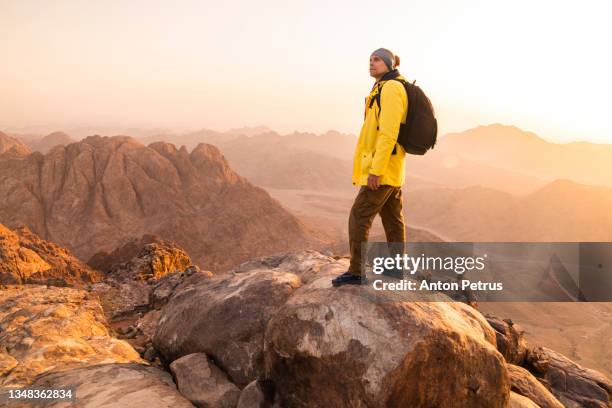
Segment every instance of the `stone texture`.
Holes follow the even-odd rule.
[[[512,364],[508,364],[507,367],[510,377],[512,391],[528,398],[542,408],[563,408],[563,406],[555,396],[527,370],[521,367]]]
[[[317,279],[297,290],[268,324],[265,339],[266,377],[275,381],[285,406],[367,407],[505,407],[508,402],[509,382],[503,358],[496,350],[494,333],[480,314],[464,304],[447,302],[420,303],[389,299],[364,287],[343,287],[338,290],[331,288],[330,279],[344,268],[330,268]]]
[[[563,405],[568,406],[607,408],[612,404],[612,383],[609,378],[597,371],[585,368],[570,360],[566,357],[554,351],[544,347],[529,350],[527,357],[527,366],[532,373],[546,385]]]
[[[106,276],[104,281],[91,286],[94,292],[98,294],[110,320],[126,318],[155,309],[159,309],[169,298],[176,287],[187,280],[213,276],[210,272],[201,270],[193,265],[188,254],[174,242],[166,241],[154,236],[149,235],[137,240],[133,240],[109,253],[99,253],[89,261],[90,265],[105,271]],[[113,264],[112,259],[118,260]]]
[[[20,160],[0,160],[0,220],[9,227],[24,224],[42,237],[66,247],[82,259],[88,259],[99,251],[110,251],[135,237],[153,233],[176,242],[192,256],[194,262],[205,269],[226,270],[255,256],[301,248],[316,247],[324,243],[312,237],[301,222],[286,210],[264,190],[253,185],[233,171],[217,148],[211,145],[200,144],[190,152],[184,147],[178,149],[172,144],[160,142],[145,146],[128,136],[101,137],[91,136],[76,143],[55,147],[45,155],[35,152]]]
[[[378,407],[434,406],[439,407],[505,407],[509,401],[510,384],[503,356],[496,350],[494,331],[479,312],[466,305],[449,302],[419,303],[387,298],[364,287],[331,288],[331,278],[347,269],[348,263],[346,259],[336,260],[311,250],[265,257],[242,264],[230,276],[216,277],[177,291],[163,309],[153,342],[168,363],[190,353],[207,353],[235,384],[244,386],[256,379],[273,380],[278,391],[277,406]]]
[[[527,344],[524,338],[524,331],[510,319],[501,319],[495,316],[485,315],[488,322],[495,331],[497,348],[504,357],[508,363],[514,364],[519,366],[524,363],[527,352]]]
[[[510,398],[508,408],[541,408],[541,407],[528,398],[522,395],[518,394],[514,392],[510,392]]]
[[[20,140],[10,136],[0,131],[0,160],[12,158],[18,158],[26,156],[31,152],[29,148],[23,143]]]
[[[39,401],[29,404],[30,407],[51,407],[58,408],[69,407],[148,408],[188,408],[194,406],[178,392],[170,374],[156,368],[137,364],[100,364],[61,372],[41,375],[31,386],[36,387],[62,388],[74,387],[77,398],[74,404],[67,402],[51,402]]]
[[[258,381],[252,381],[242,390],[236,408],[263,408],[266,404],[266,397],[264,392],[261,388]]]
[[[0,377],[0,386],[19,386],[28,384],[36,375],[52,370],[63,370],[78,366],[114,362],[119,363],[142,362],[138,354],[129,344],[110,336],[102,310],[97,300],[85,291],[69,288],[33,286],[11,287],[0,291],[0,344],[3,348],[0,360],[8,367]]]
[[[147,242],[150,236],[143,236],[138,243],[130,242],[107,256],[109,259],[117,259],[115,253],[124,254],[130,251],[129,249],[138,249],[130,259],[124,262],[115,262],[109,269],[105,270],[107,277],[119,281],[146,281],[150,279],[157,280],[170,273],[181,272],[193,265],[188,254],[180,247],[176,243],[163,240],[158,237],[152,237],[151,242]],[[109,262],[101,258],[100,252],[97,256],[97,262],[91,262],[88,264],[103,264]],[[128,251],[124,248],[129,247]]]
[[[281,271],[259,269],[248,272],[226,276],[217,276],[186,287],[175,293],[169,302],[162,310],[153,342],[166,361],[170,362],[182,356],[193,353],[204,352],[212,358],[234,383],[243,386],[263,375],[263,338],[267,322],[285,302],[288,297],[301,283],[300,279],[294,274]]]
[[[103,277],[101,273],[91,268],[76,258],[67,250],[53,243],[43,240],[24,226],[11,230],[0,223],[0,283],[7,284],[16,284],[33,283],[63,286],[82,286],[89,283],[100,281]]]
[[[202,408],[235,408],[240,396],[240,389],[228,380],[226,375],[217,367],[212,363],[204,353],[194,353],[182,357],[172,362],[170,368],[173,374],[180,392],[196,406]]]

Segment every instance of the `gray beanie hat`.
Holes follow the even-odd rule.
[[[385,63],[389,70],[394,70],[393,66],[395,61],[395,55],[389,50],[384,48],[380,48],[376,50],[370,55],[375,55],[382,59]]]

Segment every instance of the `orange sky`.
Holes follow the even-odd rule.
[[[612,126],[606,118],[609,96],[612,92],[612,62],[606,50],[612,34],[605,2],[515,1],[424,1],[420,2],[290,1],[237,2],[227,1],[53,1],[5,0],[0,2],[0,49],[3,56],[0,71],[0,129],[47,124],[61,128],[83,125],[223,129],[264,124],[283,133],[297,130],[321,133],[329,129],[357,133],[361,127],[363,99],[374,81],[368,76],[368,57],[372,50],[381,46],[390,48],[402,57],[401,73],[422,85],[437,107],[441,133],[497,122],[515,125],[553,141],[582,140],[612,143]]]

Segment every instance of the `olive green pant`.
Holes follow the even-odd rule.
[[[372,223],[376,215],[380,214],[386,237],[387,242],[400,243],[405,242],[405,228],[403,214],[403,204],[401,187],[396,187],[382,184],[377,190],[372,190],[367,186],[362,186],[359,191],[352,206],[349,218],[349,244],[351,257],[349,271],[356,275],[361,275],[362,269],[362,243],[367,242]]]

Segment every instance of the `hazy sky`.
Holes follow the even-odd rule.
[[[322,133],[330,129],[358,134],[363,117],[363,101],[374,80],[368,76],[368,57],[373,50],[383,45],[401,56],[401,73],[420,84],[436,105],[441,133],[497,122],[515,125],[552,141],[585,140],[612,143],[612,125],[607,116],[612,87],[609,45],[612,33],[606,1],[463,1],[439,0],[417,1],[218,1],[0,0],[0,129],[47,124],[65,128],[78,125],[100,125],[194,129],[205,127],[220,130],[236,127],[266,125],[285,134],[294,130]]]

